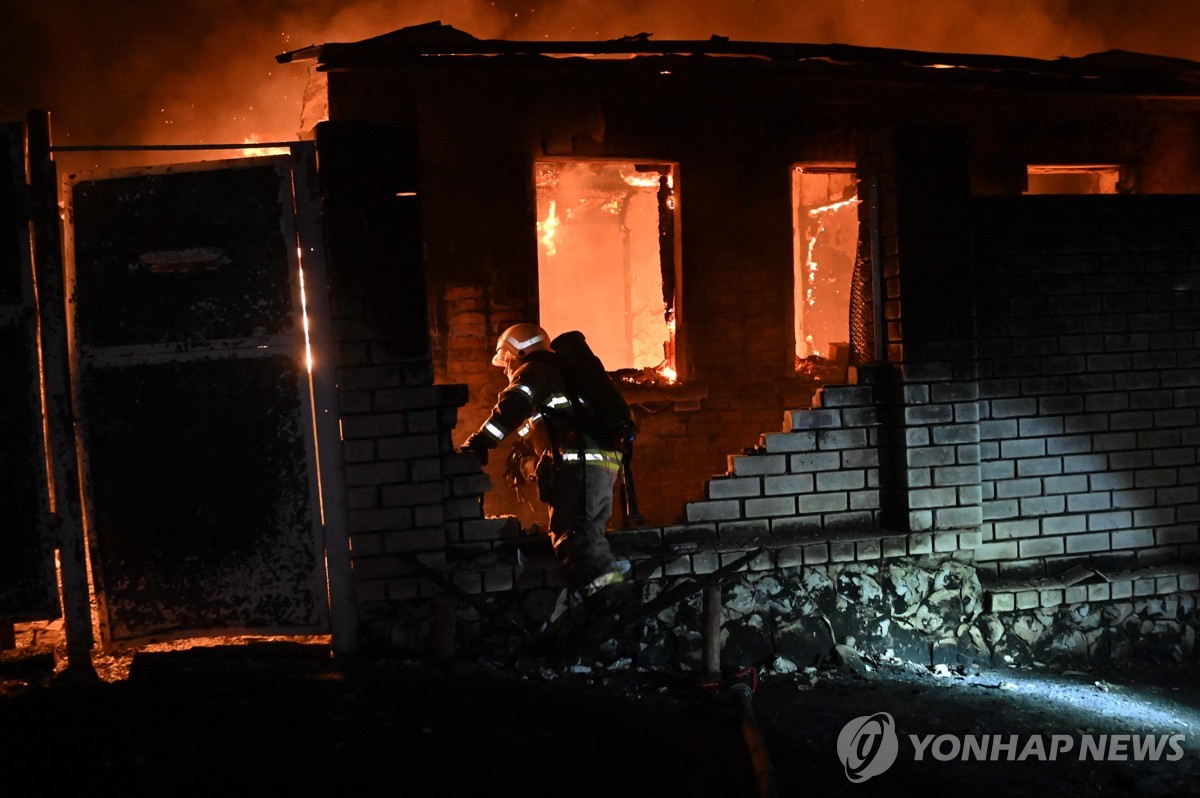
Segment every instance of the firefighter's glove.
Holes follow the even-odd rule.
[[[461,451],[474,453],[478,458],[482,465],[487,465],[490,448],[487,440],[481,433],[476,432],[467,439],[461,448]]]

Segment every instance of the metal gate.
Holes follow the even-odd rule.
[[[291,157],[281,156],[140,169],[74,178],[68,182],[68,287],[72,301],[73,374],[80,421],[85,517],[103,640],[110,643],[211,634],[328,632],[328,614],[317,470]]]
[[[54,540],[46,522],[49,517],[48,483],[43,439],[36,324],[25,162],[25,133],[22,125],[0,125],[0,258],[0,452],[4,453],[0,460],[0,617],[6,622],[56,618],[59,612],[54,565]]]

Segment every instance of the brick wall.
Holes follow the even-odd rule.
[[[1190,197],[969,198],[965,146],[954,131],[905,130],[873,137],[860,158],[860,174],[876,186],[888,364],[860,371],[859,384],[823,387],[810,410],[802,386],[788,379],[707,384],[697,399],[646,401],[638,409],[644,439],[637,466],[683,506],[683,519],[659,519],[648,529],[614,534],[614,544],[643,580],[708,572],[761,545],[749,571],[941,553],[975,559],[985,580],[1057,574],[1078,561],[1121,571],[1197,557],[1200,337],[1196,233],[1190,229],[1200,202]],[[437,285],[431,313],[424,291],[380,292],[420,260],[419,249],[361,231],[415,230],[416,199],[404,198],[404,175],[375,187],[351,186],[354,213],[340,214],[338,190],[329,196],[331,281],[356,583],[364,605],[396,606],[396,601],[445,595],[450,585],[471,595],[561,586],[561,575],[543,540],[525,536],[504,516],[514,501],[452,447],[482,420],[504,378],[488,364],[495,335],[531,309],[524,288],[492,290],[493,265],[478,269],[479,284]],[[710,365],[746,357],[737,336],[712,335],[705,353]],[[396,314],[433,321],[435,346],[397,326]],[[323,174],[337,186],[337,147],[322,149]],[[514,217],[501,226],[515,236],[529,220]]]
[[[707,481],[707,500],[688,503],[686,513],[687,522],[714,523],[719,539],[726,542],[764,542],[770,537],[777,543],[790,537],[818,537],[827,532],[875,530],[879,528],[879,424],[873,386],[828,386],[819,393],[817,409],[787,412],[783,431],[763,434],[759,446],[749,453],[729,456],[727,474]]]
[[[441,568],[446,560],[447,524],[481,516],[477,469],[474,483],[464,476],[461,458],[453,453],[450,432],[457,422],[457,408],[466,401],[466,388],[459,384],[434,385],[419,228],[420,207],[415,196],[415,132],[401,125],[323,123],[317,129],[329,264],[328,287],[333,324],[353,573],[360,604],[411,598],[422,592],[421,567]]]
[[[889,528],[912,531],[978,530],[981,520],[980,461],[973,325],[973,293],[969,275],[969,169],[963,132],[948,128],[910,127],[885,130],[867,138],[860,151],[860,191],[868,200],[861,209],[864,232],[873,237],[872,251],[878,254],[878,280],[882,289],[883,344],[886,355],[880,383],[886,390],[887,425],[881,439],[884,520]]]
[[[1200,500],[1198,409],[1200,396],[1200,235],[1195,226],[1200,200],[1195,197],[1002,197],[976,200],[975,272],[978,288],[980,438],[985,542],[976,555],[1002,575],[1055,573],[1080,558],[1109,569],[1128,569],[1196,557]]]
[[[1195,197],[967,197],[963,142],[953,130],[892,130],[871,139],[862,156],[863,182],[876,184],[885,298],[886,337],[896,423],[881,432],[885,525],[914,530],[948,528],[977,529],[981,543],[975,555],[991,578],[1052,575],[1079,561],[1121,570],[1196,558],[1197,551],[1197,455],[1198,271]]]

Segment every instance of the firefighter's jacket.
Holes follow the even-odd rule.
[[[572,397],[556,353],[541,351],[530,353],[511,375],[509,385],[501,391],[489,416],[471,438],[492,450],[512,433],[528,441],[538,456],[551,455],[558,462],[583,459],[587,465],[594,465],[617,471],[621,465],[619,453],[601,448],[592,436],[585,433],[583,421],[586,416],[586,405],[576,408],[576,402],[583,403],[582,399]]]

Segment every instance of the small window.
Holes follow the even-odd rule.
[[[804,165],[793,168],[792,181],[794,256],[795,357],[797,371],[810,370],[814,360],[841,360],[848,353],[851,287],[857,253],[859,236],[857,182],[853,167],[846,165]]]
[[[1027,169],[1027,188],[1024,194],[1037,195],[1053,194],[1066,195],[1117,194],[1121,176],[1121,167],[1114,165],[1029,165]]]
[[[673,164],[601,161],[544,161],[535,163],[537,214],[540,324],[553,336],[568,330],[581,330],[608,370],[641,372],[641,382],[674,382],[676,377],[675,336],[676,302],[676,229],[675,170]]]

